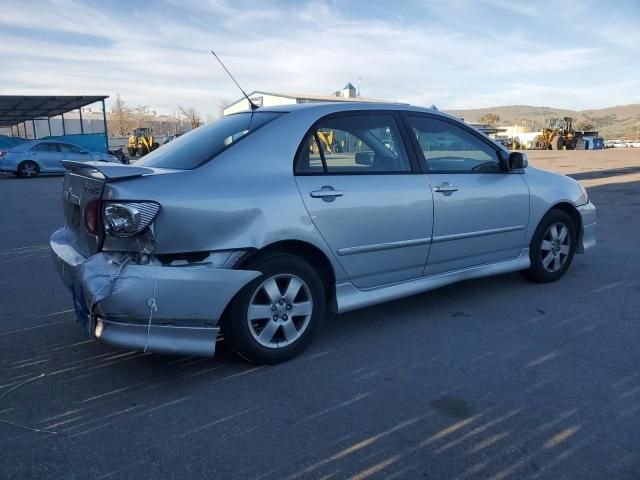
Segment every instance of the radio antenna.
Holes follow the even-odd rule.
[[[229,76],[240,90],[249,103],[252,111],[260,107],[252,101],[236,80],[224,64],[212,49],[211,52],[216,59]]]

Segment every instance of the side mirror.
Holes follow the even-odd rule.
[[[515,151],[510,153],[508,160],[508,170],[516,170],[526,168],[528,165],[528,161],[527,157],[525,153]]]
[[[358,152],[355,156],[355,163],[359,165],[369,166],[373,165],[373,156],[374,156],[373,152]]]

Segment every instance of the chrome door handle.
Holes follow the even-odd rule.
[[[311,191],[310,196],[314,198],[321,198],[326,201],[331,201],[337,197],[343,196],[343,192],[336,190],[330,186],[324,186],[319,190]]]
[[[459,190],[458,186],[453,185],[448,182],[444,182],[440,185],[436,186],[433,190],[438,193],[442,193],[447,196],[450,195]]]

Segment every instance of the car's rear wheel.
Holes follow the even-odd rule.
[[[238,293],[232,302],[228,317],[222,325],[225,341],[240,355],[255,364],[274,364],[288,360],[302,352],[316,335],[325,313],[325,294],[321,279],[312,267],[305,261],[295,256],[287,254],[276,253],[261,257],[247,264],[245,268],[262,272],[262,275],[250,283]]]
[[[532,281],[539,283],[545,283],[554,281],[562,277],[569,267],[574,256],[576,243],[576,228],[572,219],[566,212],[559,210],[551,210],[540,223],[534,235],[530,245],[530,255],[531,265],[529,269],[524,271],[525,276]]]
[[[20,163],[18,167],[18,176],[25,178],[29,178],[37,176],[40,172],[38,164],[32,161],[28,160]]]

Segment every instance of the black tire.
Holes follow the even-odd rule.
[[[563,276],[571,264],[576,248],[577,234],[576,227],[570,215],[563,211],[554,209],[550,211],[543,217],[534,234],[530,246],[530,257],[531,265],[529,269],[523,271],[524,276],[531,281],[538,283],[546,283],[555,281]],[[544,250],[543,242],[549,242],[548,236],[549,230],[554,225],[564,225],[568,230],[568,234],[569,238],[566,242],[568,247],[568,253],[564,256],[559,250],[556,256],[553,252],[555,245],[551,251]],[[550,268],[545,266],[545,259],[552,254]],[[560,267],[553,271],[556,260],[555,256],[559,257]],[[562,250],[563,246],[561,242],[558,248]]]
[[[255,364],[275,364],[286,361],[301,353],[310,343],[316,335],[324,318],[326,305],[326,300],[324,286],[318,274],[308,263],[296,256],[282,253],[275,253],[265,255],[248,262],[243,268],[259,271],[263,274],[243,288],[233,300],[230,306],[229,313],[222,326],[225,342],[242,357]],[[276,279],[280,282],[278,286],[280,293],[287,290],[287,275],[293,276],[303,281],[307,288],[301,287],[302,297],[295,297],[299,299],[309,295],[312,301],[311,316],[287,318],[286,309],[282,312],[284,319],[280,318],[272,322],[272,317],[249,323],[248,316],[249,307],[253,302],[258,302],[259,295],[263,295],[263,300],[259,302],[272,311],[277,316],[278,312],[272,310],[278,305],[270,305],[271,301],[265,295],[266,291],[261,286],[266,282]],[[270,347],[261,344],[254,335],[260,335],[268,323],[276,326],[271,341],[277,343],[286,342],[284,322],[295,323],[301,332],[297,338],[287,345]],[[290,308],[286,304],[284,308]]]
[[[533,141],[534,149],[539,150],[544,150],[548,147],[544,139],[541,135],[537,135],[534,139]]]
[[[26,178],[31,178],[36,176],[40,173],[40,169],[37,163],[31,160],[27,160],[22,162],[18,165],[18,169],[17,173],[19,177]]]
[[[563,148],[566,144],[565,138],[559,135],[553,141],[553,149],[558,150],[562,150]]]
[[[130,157],[132,157],[136,155],[136,149],[134,148],[128,147],[127,150]]]
[[[566,143],[567,147],[565,147],[569,150],[575,150],[578,144],[578,140],[575,136],[571,141]]]

